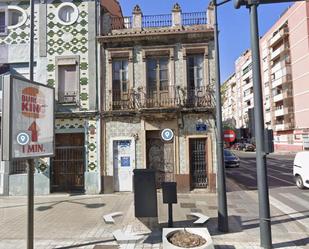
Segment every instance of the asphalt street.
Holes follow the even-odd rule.
[[[275,206],[285,213],[290,215],[293,218],[298,217],[303,226],[309,228],[309,189],[300,190],[296,187],[293,175],[293,165],[294,155],[278,155],[274,154],[267,157],[267,168],[270,199],[271,205]],[[233,181],[244,190],[257,190],[256,171],[256,154],[253,152],[243,152],[235,151],[233,152],[240,157],[240,168],[226,168],[226,174],[227,178]]]

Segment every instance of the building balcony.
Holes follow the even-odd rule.
[[[269,44],[271,47],[277,44],[281,39],[287,35],[288,35],[288,28],[284,28],[280,30],[279,30],[277,34],[272,37],[269,42]]]
[[[276,102],[282,101],[284,97],[283,98],[283,93],[282,92],[278,94],[273,97],[273,101]]]
[[[272,52],[270,56],[271,60],[274,60],[278,58],[281,54],[286,52],[289,51],[289,47],[285,44],[282,44],[279,48]]]
[[[292,123],[293,122],[278,122],[280,123],[276,123],[275,126],[275,130],[278,131],[293,129],[294,127]]]
[[[276,79],[272,81],[272,88],[275,88],[281,85],[290,81],[291,81],[292,77],[291,74],[288,74],[284,75],[280,78]]]
[[[59,104],[66,105],[77,105],[79,102],[79,95],[77,91],[67,91],[65,92],[59,92],[58,95],[58,99],[57,103]]]
[[[249,94],[245,96],[244,95],[243,101],[245,102],[249,100],[253,99],[253,92]]]
[[[132,89],[127,92],[129,93],[121,93],[118,91],[110,91],[110,96],[112,96],[112,100],[111,100],[107,111],[134,111],[148,109],[156,109],[195,108],[214,108],[213,90],[209,87],[203,87],[192,89],[185,89],[178,87],[170,86],[162,90],[147,89],[146,92],[142,87],[137,90]]]

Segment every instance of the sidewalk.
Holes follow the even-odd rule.
[[[118,229],[146,234],[142,243],[135,244],[135,248],[162,248],[161,241],[161,228],[151,230],[141,222],[134,218],[133,193],[118,193],[118,194],[87,196],[51,195],[46,197],[35,197],[35,248],[82,248],[93,249],[114,248],[118,248],[111,233]],[[178,204],[174,204],[174,227],[193,226],[193,217],[187,216],[191,212],[200,212],[212,218],[207,224],[217,249],[252,249],[259,248],[259,227],[257,197],[256,191],[242,191],[233,183],[229,181],[228,203],[230,232],[226,234],[218,233],[216,220],[217,214],[217,198],[215,194],[198,191],[191,194],[178,194]],[[26,197],[0,197],[0,249],[11,249],[26,248]],[[287,216],[273,206],[271,210],[272,218],[272,231],[274,248],[309,249],[308,241],[309,235],[308,227]],[[162,204],[161,193],[158,193],[159,217],[160,227],[167,227],[167,206]],[[102,217],[106,214],[119,211],[124,212],[123,216],[115,217],[115,224],[105,224]],[[123,245],[121,248],[130,248]]]

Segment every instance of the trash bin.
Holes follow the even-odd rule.
[[[139,218],[146,217],[158,217],[157,206],[157,194],[155,180],[155,171],[148,169],[136,169],[132,172],[134,172],[134,197],[135,213],[135,217]]]

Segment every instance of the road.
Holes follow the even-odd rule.
[[[297,188],[293,176],[293,165],[294,155],[270,155],[267,159],[267,167],[270,198],[270,204],[279,209],[284,213],[290,216],[290,218],[297,219],[300,224],[309,232],[309,189],[302,190]],[[257,190],[256,171],[256,154],[252,152],[243,152],[235,151],[241,160],[239,168],[226,168],[226,175],[228,179],[233,181],[244,190],[255,191]]]

